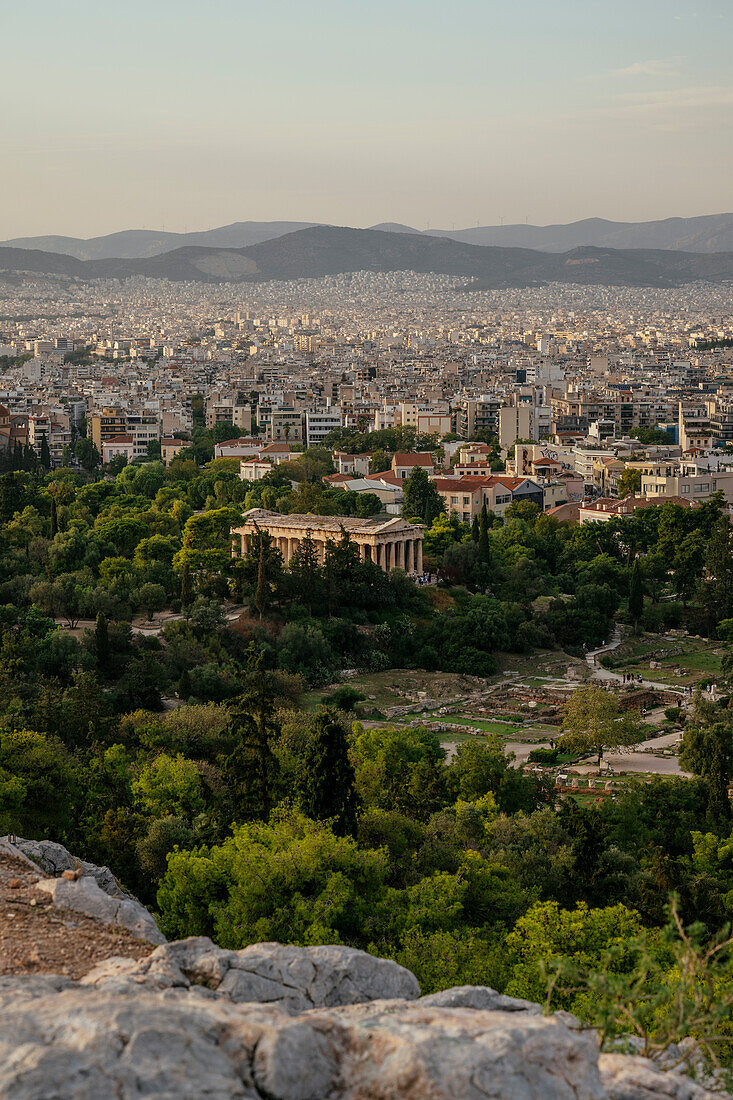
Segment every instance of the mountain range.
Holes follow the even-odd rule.
[[[596,218],[565,224],[542,226],[523,224],[478,227],[459,230],[422,230],[396,223],[381,223],[370,228],[378,231],[448,238],[465,244],[528,248],[548,252],[564,252],[577,247],[591,246],[604,248],[677,250],[705,253],[733,251],[733,213],[686,218],[677,218],[637,223],[617,222]],[[64,254],[81,260],[128,259],[148,258],[187,246],[214,248],[240,249],[314,226],[321,223],[284,221],[264,222],[245,221],[199,232],[177,233],[153,230],[132,230],[86,239],[63,236],[44,236],[15,238],[0,243],[5,246]]]
[[[196,282],[250,282],[312,278],[361,271],[387,272],[408,271],[451,275],[465,280],[473,288],[521,287],[556,282],[595,285],[668,287],[696,281],[723,282],[733,280],[733,252],[692,253],[668,249],[614,249],[606,247],[584,246],[560,253],[525,248],[470,244],[444,237],[383,229],[361,229],[315,225],[239,248],[188,245],[146,258],[112,258],[85,260],[51,251],[0,246],[0,271],[72,276],[81,279],[139,276]]]

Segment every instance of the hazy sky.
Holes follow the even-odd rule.
[[[362,225],[389,220],[445,228],[526,220],[540,224],[597,215],[627,220],[721,212],[733,208],[733,7],[730,0],[344,0],[258,0],[0,0],[1,74],[0,93],[0,237],[48,233],[90,236],[127,228],[202,229],[239,220],[291,219]]]

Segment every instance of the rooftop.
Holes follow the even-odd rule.
[[[356,533],[360,532],[377,533],[395,531],[401,533],[415,532],[415,537],[423,533],[423,526],[411,524],[399,517],[376,516],[367,518],[332,516],[318,516],[311,514],[294,514],[284,515],[262,509],[250,509],[243,514],[243,526],[258,524],[264,527],[271,525],[286,529],[331,531],[337,534],[342,530]]]

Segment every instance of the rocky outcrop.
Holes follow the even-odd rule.
[[[413,1000],[419,996],[419,986],[413,974],[397,964],[348,947],[338,946],[294,947],[273,943],[259,943],[238,951],[222,950],[205,937],[195,937],[159,947],[143,960],[112,958],[102,963],[84,976],[83,983],[121,992],[136,986],[155,991],[203,986],[233,1003],[274,1004],[293,1014],[316,1007],[333,1007],[384,999]]]
[[[120,887],[109,868],[96,866],[73,857],[64,846],[50,841],[30,841],[19,837],[0,837],[0,853],[25,863],[40,875],[35,888],[49,896],[55,908],[91,917],[104,925],[125,929],[138,938],[157,945],[166,942],[152,914],[135,898]]]
[[[128,897],[111,896],[102,890],[94,879],[82,877],[76,880],[61,878],[42,878],[37,884],[37,888],[50,896],[54,907],[84,914],[105,924],[125,928],[139,938],[155,944],[165,943],[165,938],[159,929],[151,913],[136,900]]]
[[[0,979],[0,1095],[17,1100],[104,1100],[145,1096],[179,1100],[422,1100],[703,1100],[713,1096],[682,1076],[661,1072],[644,1059],[613,1054],[599,1058],[594,1033],[578,1029],[570,1016],[545,1017],[534,1011],[439,1006],[428,1002],[391,999],[290,1013],[273,1004],[237,1003],[205,986],[169,987],[156,993],[142,983],[99,976],[96,982],[81,984],[63,978]],[[283,967],[292,972],[294,949],[287,949]],[[462,991],[454,999],[481,999],[481,994]],[[184,962],[188,946],[181,946],[175,967]],[[265,945],[271,961],[279,954],[276,945]],[[173,966],[175,952],[165,955]]]
[[[56,842],[45,840],[36,841],[22,838],[5,836],[0,838],[3,849],[13,854],[21,854],[29,860],[44,874],[51,877],[59,877],[66,871],[81,871],[83,876],[93,878],[101,890],[113,897],[126,898],[131,897],[119,885],[114,875],[108,867],[91,864],[74,856],[62,845]]]

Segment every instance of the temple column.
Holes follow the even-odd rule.
[[[413,545],[412,540],[405,540],[405,570],[408,574],[414,572],[413,553]]]
[[[395,543],[395,567],[397,568],[404,569],[405,557],[405,547],[404,540],[401,540]]]
[[[415,543],[416,549],[416,573],[423,573],[423,544],[421,539],[417,539]]]

